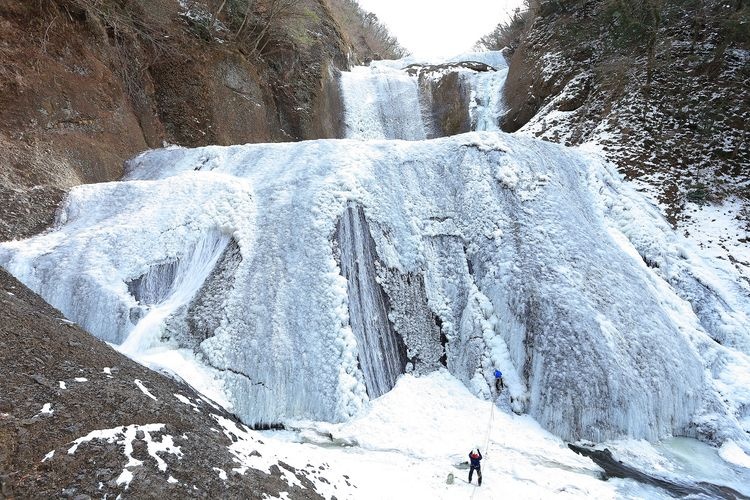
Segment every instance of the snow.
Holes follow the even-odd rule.
[[[177,393],[173,394],[178,400],[184,404],[195,406],[188,398],[180,394],[175,394]]]
[[[52,459],[54,457],[55,451],[54,449],[46,454],[42,460],[42,462],[45,462]]]
[[[388,60],[372,61],[368,67],[376,70],[380,70],[384,68],[400,70],[412,65],[432,65],[449,63],[472,62],[479,62],[492,67],[497,70],[507,69],[508,65],[502,51],[482,51],[480,52],[469,52],[458,54],[448,58],[442,57],[428,58],[424,58],[409,56],[396,60]]]
[[[147,396],[155,401],[159,400],[145,387],[145,386],[139,379],[135,379],[134,382],[137,387]]]
[[[167,470],[167,464],[159,454],[172,454],[178,459],[182,457],[182,452],[179,446],[175,445],[173,437],[164,433],[164,424],[154,423],[156,424],[136,425],[136,424],[108,429],[95,430],[86,435],[75,440],[68,450],[68,455],[74,455],[80,446],[91,441],[98,440],[118,444],[122,449],[127,461],[122,472],[117,479],[117,484],[123,484],[128,487],[133,478],[132,468],[144,465],[143,461],[133,457],[134,441],[141,440],[145,442],[148,454],[156,463],[157,469],[163,472]],[[153,436],[158,434],[163,434],[158,442]],[[142,438],[137,437],[139,433],[144,433]]]
[[[628,480],[615,479],[604,482],[599,479],[601,471],[593,462],[570,451],[563,441],[545,431],[530,417],[503,413],[489,402],[479,400],[459,381],[443,369],[424,376],[403,375],[390,393],[369,403],[363,413],[346,423],[296,422],[289,431],[259,433],[240,429],[230,421],[218,419],[224,431],[235,442],[230,446],[238,462],[237,473],[244,473],[249,467],[265,471],[277,459],[289,464],[313,482],[318,492],[325,497],[354,498],[431,498],[442,499],[465,498],[472,495],[476,498],[579,498],[586,495],[595,498],[672,498],[663,491]],[[718,458],[716,450],[693,440],[652,445],[643,441],[626,440],[606,444],[628,463],[636,463],[646,471],[674,480],[706,480],[701,463],[713,469],[713,479],[742,491],[747,490],[745,478],[735,469],[705,455],[712,453]],[[481,488],[466,483],[468,451],[478,445],[484,456],[482,463],[483,483]],[[454,485],[445,484],[449,472],[455,475]],[[284,479],[289,485],[298,483],[285,474]],[[322,469],[310,468],[307,464],[321,464]],[[677,453],[678,448],[689,452]]]
[[[729,440],[724,443],[719,450],[719,454],[721,458],[731,463],[750,470],[750,456],[746,453],[733,441]]]
[[[158,469],[163,472],[167,470],[167,464],[159,455],[159,453],[168,453],[173,454],[180,458],[182,457],[182,453],[179,447],[174,444],[173,436],[167,435],[163,435],[161,441],[155,441],[151,439],[150,434],[146,434],[144,440],[146,441],[149,454],[156,460]]]
[[[88,379],[84,377],[78,377],[74,378],[74,381],[80,383],[84,383],[88,381]]]
[[[215,467],[213,467],[212,470],[216,471],[218,474],[220,479],[225,480],[227,480],[228,477],[226,471],[225,471],[222,469]]]
[[[134,476],[132,472],[128,469],[124,469],[121,473],[116,479],[116,485],[124,485],[125,489],[127,489],[132,481]]]
[[[59,388],[63,390],[67,389],[66,383],[63,381],[59,381],[58,384],[59,384]]]
[[[201,412],[200,408],[198,404],[194,403],[188,398],[184,395],[175,393],[176,394],[172,394],[182,403],[191,406],[195,412]]]
[[[189,349],[181,348],[175,343],[162,343],[140,352],[129,354],[141,363],[153,369],[169,373],[178,378],[189,382],[191,386],[207,398],[206,403],[213,406],[214,402],[225,409],[232,410],[233,404],[226,393],[225,385],[222,376],[222,371],[209,366],[203,361],[203,357]]]
[[[40,411],[41,416],[42,415],[51,415],[55,412],[53,411],[51,403],[45,403]]]
[[[689,203],[684,211],[689,216],[680,222],[678,231],[686,233],[689,237],[699,248],[700,254],[706,257],[728,261],[744,276],[750,279],[750,227],[742,224],[740,219],[744,204],[741,200],[732,197],[725,200],[720,204],[708,204],[700,205]]]

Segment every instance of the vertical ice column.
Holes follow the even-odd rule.
[[[505,112],[505,104],[503,96],[503,88],[507,77],[508,67],[494,71],[480,72],[470,75],[472,92],[471,97],[470,112],[473,131],[499,131],[501,118]]]
[[[388,317],[390,307],[386,295],[376,280],[375,257],[375,247],[362,208],[354,205],[347,207],[338,225],[337,236],[340,252],[340,265],[343,275],[347,278],[348,288],[350,323],[358,344],[360,366],[364,375],[367,391],[370,398],[376,398],[392,389],[398,376],[404,372],[406,361],[406,349],[403,341],[393,328]]]
[[[425,140],[427,135],[421,109],[418,80],[399,70],[382,67],[373,68],[365,67],[355,67],[349,72],[342,73],[341,84],[345,110],[345,133],[347,138],[360,139],[386,139]]]

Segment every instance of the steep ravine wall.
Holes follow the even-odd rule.
[[[672,224],[687,219],[695,207],[736,197],[747,203],[750,180],[750,132],[747,125],[750,114],[750,64],[750,29],[750,5],[746,2],[709,0],[700,2],[677,0],[670,2],[544,1],[529,17],[512,57],[504,95],[509,108],[501,128],[508,132],[521,132],[568,146],[591,142],[602,145],[604,154],[628,177],[643,183],[653,192]],[[740,216],[747,226],[747,208]]]
[[[342,111],[336,78],[339,68],[345,68],[353,55],[325,1],[305,0],[296,6],[306,14],[295,21],[318,36],[277,50],[261,59],[230,44],[204,40],[189,30],[183,7],[175,0],[158,0],[141,9],[142,19],[157,26],[161,37],[155,41],[148,36],[114,31],[101,17],[79,7],[87,3],[62,0],[40,3],[12,0],[0,4],[0,175],[0,240],[26,237],[45,229],[53,220],[55,209],[67,190],[78,184],[116,180],[122,175],[123,162],[138,152],[168,143],[189,146],[237,144],[340,137]],[[129,2],[126,7],[136,9],[139,2]]]

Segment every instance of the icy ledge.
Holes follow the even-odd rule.
[[[133,160],[126,182],[78,187],[69,195],[56,230],[29,240],[0,244],[0,263],[70,317],[100,337],[121,342],[173,297],[169,311],[139,346],[166,339],[174,346],[189,346],[217,370],[235,410],[249,424],[305,418],[338,422],[358,413],[368,398],[359,360],[373,346],[360,344],[349,315],[356,288],[349,287],[341,268],[336,229],[348,207],[361,207],[375,250],[370,258],[375,279],[366,281],[388,296],[380,313],[406,344],[407,371],[428,372],[442,364],[476,393],[489,397],[493,368],[500,367],[508,384],[499,405],[528,413],[562,438],[602,440],[620,436],[653,439],[672,434],[698,436],[717,443],[731,438],[747,450],[746,430],[750,430],[750,362],[747,355],[750,294],[730,269],[703,263],[642,198],[596,158],[544,142],[495,133],[477,133],[430,141],[332,141],[152,151]],[[201,270],[199,280],[176,280],[175,261]],[[160,303],[143,305],[131,294],[153,297]]]

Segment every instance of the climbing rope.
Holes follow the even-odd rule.
[[[494,413],[495,403],[491,401],[491,409],[489,421],[486,434],[485,445],[484,443],[485,455],[488,456],[489,454],[489,443],[492,425],[494,420]]]
[[[489,450],[490,436],[493,423],[494,419],[494,414],[495,402],[490,400],[491,406],[490,415],[488,423],[487,428],[484,446],[484,451],[483,459],[489,456]],[[475,486],[470,497],[473,500],[475,494],[478,488]]]

